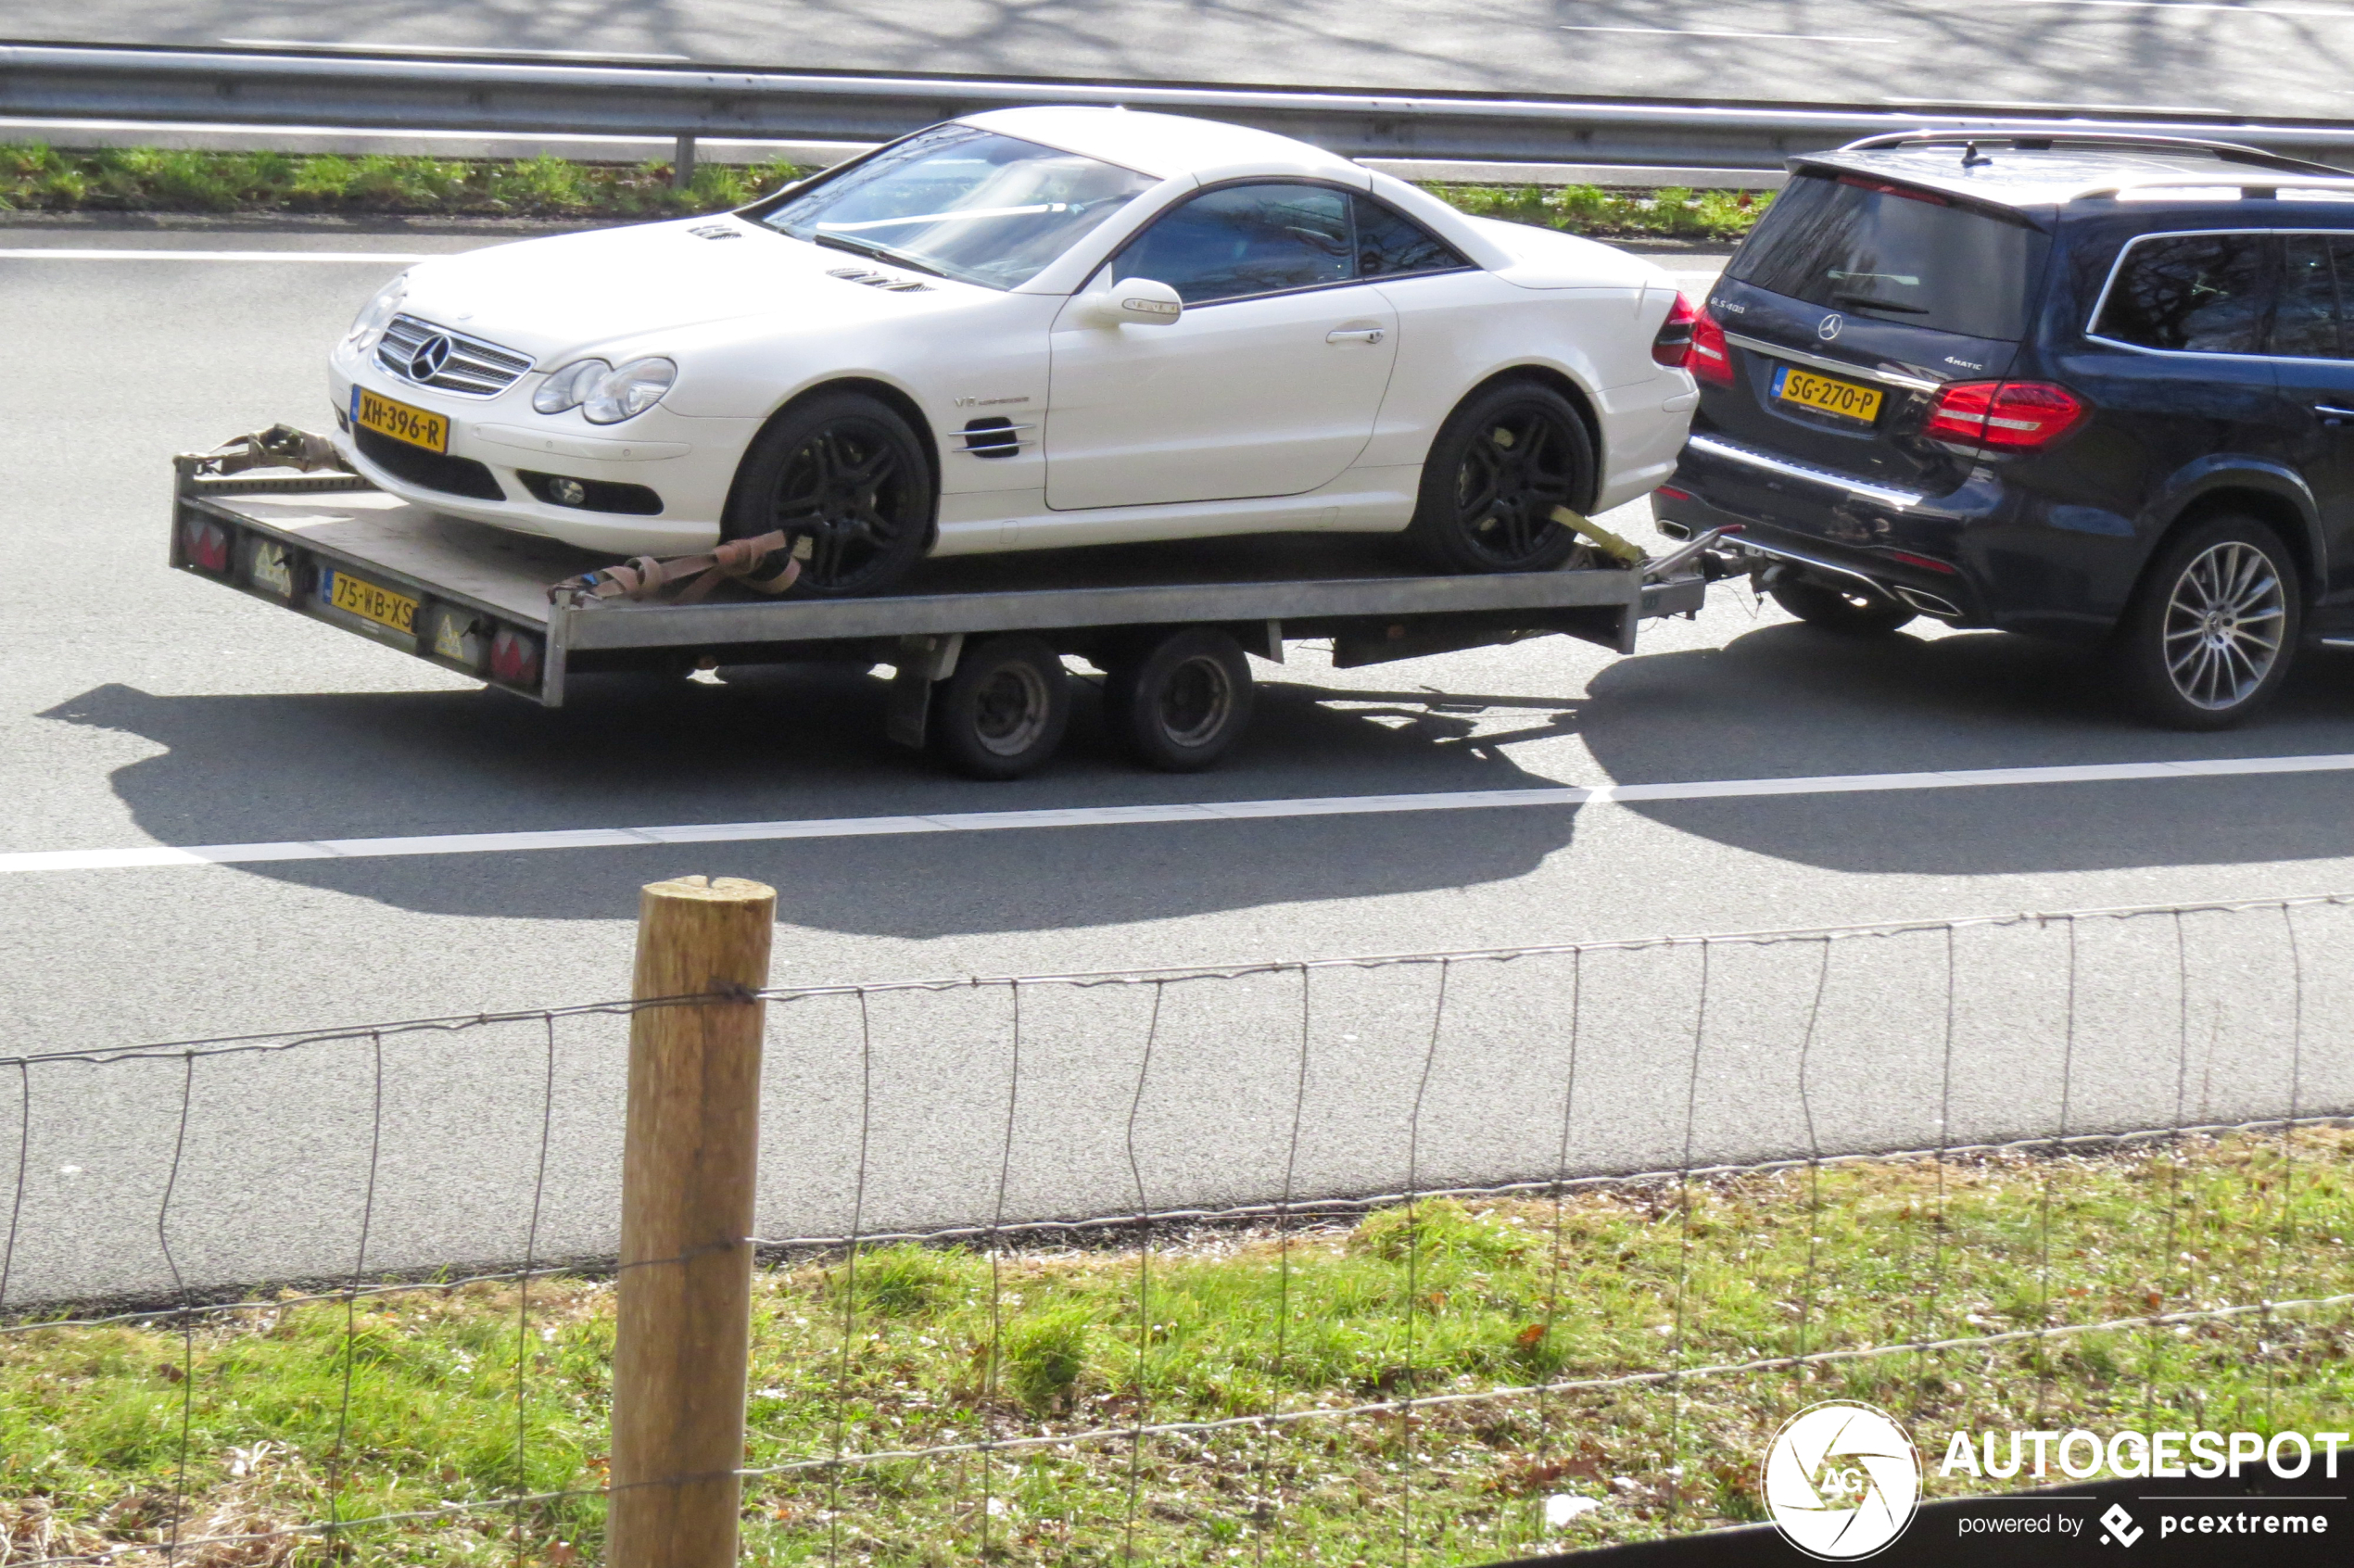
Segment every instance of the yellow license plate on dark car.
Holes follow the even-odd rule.
[[[1876,389],[1787,366],[1776,370],[1772,388],[1776,399],[1866,424],[1875,421],[1881,408],[1883,394]]]
[[[351,417],[356,425],[437,453],[447,453],[449,425],[446,417],[391,399],[360,387],[353,388]]]
[[[419,601],[339,570],[323,572],[320,596],[331,606],[403,633],[412,633]]]

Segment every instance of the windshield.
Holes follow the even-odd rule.
[[[1156,181],[1114,165],[964,125],[950,124],[919,133],[764,213],[760,221],[793,237],[898,262],[958,280],[1007,290],[1026,282]]]
[[[1874,180],[1806,174],[1793,179],[1725,271],[1734,280],[1805,303],[1975,337],[2017,340],[2023,333],[2030,293],[2049,245],[2045,235],[2031,227],[1923,192]]]

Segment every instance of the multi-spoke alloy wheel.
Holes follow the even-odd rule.
[[[2163,637],[2168,671],[2175,688],[2187,702],[2206,710],[2226,710],[2246,702],[2271,672],[2282,650],[2286,610],[2281,579],[2264,552],[2246,543],[2228,541],[2211,546],[2195,558],[2177,578],[2166,606]]]
[[[1591,485],[1591,446],[1583,423],[1569,403],[1550,386],[1516,381],[1476,394],[1452,415],[1432,446],[1411,532],[1436,563],[1457,573],[1544,570],[1561,565],[1576,544],[1576,537],[1552,518],[1557,508],[1584,506]]]
[[[2271,699],[2287,672],[2298,642],[2302,598],[2297,568],[2279,535],[2250,518],[2219,517],[2193,525],[2162,545],[2117,632],[2114,654],[2141,707],[2154,718],[2180,727],[2215,730],[2240,722]]]
[[[794,592],[821,597],[845,597],[883,591],[894,584],[924,552],[931,517],[932,481],[917,436],[899,414],[876,399],[846,393],[820,396],[787,412],[765,431],[747,456],[725,530],[729,537],[749,537],[781,529],[792,537],[791,551],[803,565]]]

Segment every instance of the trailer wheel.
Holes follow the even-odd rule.
[[[1122,748],[1144,765],[1167,772],[1192,772],[1211,766],[1237,741],[1248,725],[1253,703],[1253,680],[1247,657],[1235,639],[1222,631],[1189,626],[1140,646],[1109,665],[1105,689],[1105,710],[1109,727]]]
[[[1058,655],[1044,640],[1032,636],[1000,636],[965,647],[953,675],[941,686],[931,704],[928,735],[934,752],[948,765],[977,779],[1004,780],[1021,777],[1044,764],[1055,752],[1066,730],[1069,710],[1069,678]]]

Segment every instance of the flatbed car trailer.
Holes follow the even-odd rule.
[[[1287,642],[1326,639],[1340,668],[1564,634],[1629,653],[1642,620],[1698,611],[1715,578],[1743,571],[1705,535],[1664,556],[1536,573],[1436,576],[1406,575],[1376,537],[1300,536],[957,558],[931,563],[908,593],[857,599],[758,598],[730,585],[698,603],[599,599],[581,585],[596,558],[563,545],[433,513],[342,472],[270,472],[261,436],[245,449],[178,458],[171,565],[553,708],[563,703],[572,677],[603,671],[668,671],[816,661],[892,668],[887,734],[978,778],[1014,778],[1041,765],[1059,743],[1070,702],[1061,656],[1078,655],[1107,673],[1105,714],[1128,751],[1145,765],[1182,772],[1212,763],[1248,725],[1251,654],[1281,663]],[[280,428],[276,450],[301,451],[297,433]]]

